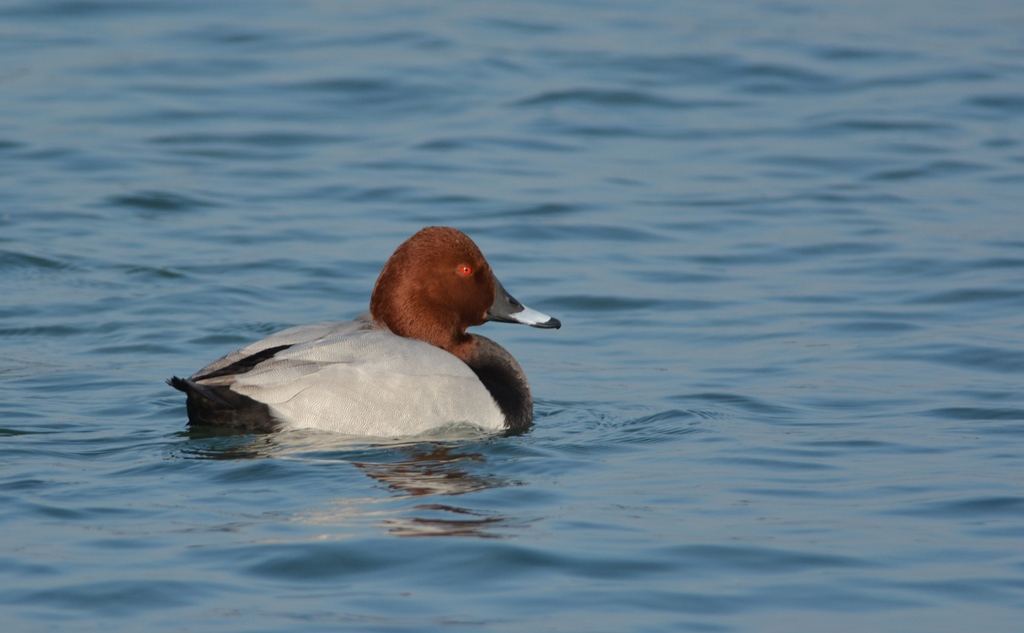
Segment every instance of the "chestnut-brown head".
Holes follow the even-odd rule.
[[[467,340],[466,328],[484,323],[495,298],[495,280],[489,265],[476,244],[464,233],[449,227],[428,227],[419,231],[399,246],[386,263],[374,287],[370,307],[372,318],[400,336],[420,339],[450,351]]]

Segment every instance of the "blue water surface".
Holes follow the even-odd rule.
[[[6,0],[0,6],[0,626],[5,631],[831,631],[1018,631],[1024,612],[1024,7],[1018,0],[908,2],[794,0],[474,3],[107,0]],[[280,328],[360,314],[383,262],[404,238],[432,223],[455,226],[473,236],[510,292],[565,324],[558,332],[489,324],[478,330],[504,344],[524,365],[536,398],[536,426],[525,435],[376,444],[323,434],[233,435],[188,431],[183,398],[162,382]]]

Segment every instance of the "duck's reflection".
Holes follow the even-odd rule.
[[[407,457],[401,461],[385,462],[351,462],[358,468],[393,492],[412,497],[443,496],[452,497],[490,488],[501,487],[508,484],[497,477],[470,473],[467,466],[477,466],[485,460],[481,454],[438,444],[433,446],[404,449]],[[448,503],[423,503],[407,509],[398,515],[385,518],[381,523],[390,533],[399,536],[469,536],[492,538],[499,536],[497,528],[504,527],[508,521],[506,517],[489,514]]]
[[[458,495],[495,486],[481,475],[471,475],[465,467],[474,462],[484,462],[483,456],[477,453],[455,450],[452,446],[437,444],[427,446],[421,445],[397,448],[398,452],[405,453],[405,458],[398,461],[351,461],[353,465],[370,477],[387,486],[389,490],[412,496],[437,495]]]
[[[179,451],[183,456],[200,459],[239,460],[278,458],[348,463],[392,493],[388,498],[340,498],[301,517],[301,521],[319,524],[347,525],[368,519],[395,536],[453,536],[491,538],[506,536],[513,523],[509,517],[453,503],[452,498],[483,490],[507,486],[513,483],[485,470],[486,457],[476,449],[486,445],[471,441],[436,440],[387,444],[367,444],[364,438],[326,437],[322,434],[285,433],[254,436],[224,433],[201,432],[188,434],[189,442]],[[410,500],[445,496],[444,502],[434,499],[427,503],[408,504]]]
[[[489,516],[473,511],[446,504],[424,504],[414,507],[418,516],[404,517],[395,517],[384,520],[382,524],[392,534],[405,537],[414,536],[466,536],[484,538],[499,538],[501,534],[499,528],[508,527],[508,518],[500,516]]]

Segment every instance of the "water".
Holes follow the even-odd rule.
[[[1017,2],[767,2],[365,3],[6,1],[0,5],[0,625],[3,631],[444,631],[1015,631],[1024,613],[1024,222],[1024,6]],[[537,424],[526,436],[376,445],[309,433],[256,436],[188,433],[182,397],[162,382],[286,325],[350,318],[364,310],[379,267],[397,244],[428,223],[453,225],[473,235],[512,294],[565,323],[560,332],[486,325],[525,367],[537,400]]]

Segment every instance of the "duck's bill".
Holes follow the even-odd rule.
[[[487,314],[487,321],[524,324],[533,327],[558,329],[561,325],[559,320],[525,306],[509,294],[495,276],[495,299]]]
[[[559,320],[553,317],[524,306],[522,310],[512,314],[505,318],[496,318],[492,316],[489,320],[524,324],[533,327],[551,329],[556,329],[560,328],[561,324]]]

